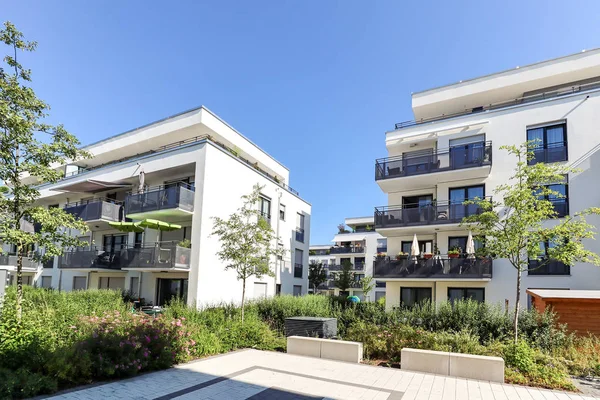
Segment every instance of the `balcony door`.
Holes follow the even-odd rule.
[[[157,290],[157,305],[162,306],[169,302],[172,298],[181,298],[184,302],[187,300],[188,284],[188,279],[168,279],[158,278],[157,281],[158,285]]]
[[[406,152],[402,154],[402,167],[405,175],[412,175],[429,172],[433,168],[437,167],[437,159],[434,163],[434,153],[433,155],[434,148],[419,150],[418,151]]]
[[[103,235],[103,251],[112,254],[118,253],[127,246],[127,242],[128,234],[120,234],[116,235]]]
[[[485,196],[485,189],[484,185],[480,185],[476,186],[451,188],[449,192],[450,204],[450,220],[459,221],[464,217],[475,214],[479,208],[476,204],[469,205],[464,205],[463,203],[468,200],[473,200],[476,198],[483,199]]]
[[[450,140],[450,165],[452,169],[459,169],[461,168],[475,166],[479,164],[484,160],[485,144],[485,135],[477,135],[459,139]]]
[[[402,218],[405,223],[410,223],[427,222],[433,220],[434,216],[434,210],[432,206],[433,202],[433,195],[424,195],[418,196],[403,197],[403,213]]]
[[[427,253],[433,253],[433,241],[431,240],[419,240],[418,243],[420,254]],[[413,241],[402,241],[401,245],[402,251],[402,252],[406,253],[411,254],[412,242]]]

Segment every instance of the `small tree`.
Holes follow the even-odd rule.
[[[360,281],[365,298],[369,298],[369,293],[374,289],[375,285],[375,284],[374,280],[372,276],[364,276]]]
[[[336,274],[334,281],[335,286],[341,291],[346,291],[351,286],[354,281],[354,273],[352,270],[352,263],[348,260],[344,260],[342,263],[342,268],[340,272]]]
[[[242,196],[242,206],[237,212],[230,215],[228,219],[214,217],[214,222],[212,235],[218,236],[221,244],[221,250],[217,252],[218,258],[226,263],[225,270],[234,269],[237,275],[237,279],[242,281],[241,318],[243,323],[246,288],[246,281],[253,276],[259,279],[264,275],[275,276],[270,267],[270,261],[273,256],[283,256],[285,251],[277,246],[275,233],[271,227],[270,222],[262,216],[258,206],[262,187],[257,183],[250,194]]]
[[[323,283],[327,280],[327,270],[323,267],[322,263],[316,262],[318,261],[312,260],[309,265],[308,277],[309,283],[314,289],[314,293],[316,293],[317,287]]]
[[[64,247],[82,245],[77,238],[67,234],[66,228],[73,228],[84,232],[88,229],[85,223],[59,208],[48,209],[34,204],[40,196],[37,186],[40,182],[55,183],[62,177],[62,172],[56,167],[88,156],[85,152],[78,149],[79,141],[60,125],[54,126],[41,122],[47,117],[48,105],[36,97],[34,91],[23,83],[31,81],[31,71],[25,68],[17,61],[18,51],[34,51],[37,43],[24,40],[23,35],[12,23],[6,22],[0,32],[0,41],[10,48],[10,54],[4,57],[5,66],[0,64],[0,186],[0,241],[5,244],[13,245],[16,249],[17,261],[17,288],[16,315],[19,323],[22,315],[22,276],[23,256],[37,244],[39,248],[45,248],[44,256],[35,255],[39,262],[61,254]],[[41,229],[21,229],[27,222],[41,225]],[[34,181],[23,181],[27,177],[35,177]]]
[[[592,208],[562,219],[555,224],[544,224],[544,221],[557,217],[552,200],[565,197],[560,193],[551,189],[549,185],[563,182],[566,175],[577,171],[563,164],[528,163],[535,155],[529,150],[536,144],[528,142],[519,146],[501,146],[511,155],[517,157],[517,165],[513,175],[508,183],[497,187],[494,192],[494,201],[475,199],[464,204],[477,204],[483,212],[465,218],[463,222],[479,237],[485,240],[485,246],[478,253],[500,259],[507,259],[516,270],[516,300],[514,314],[514,341],[518,341],[518,321],[520,308],[521,282],[523,272],[543,267],[553,260],[572,265],[577,262],[587,262],[599,264],[600,260],[597,255],[585,249],[582,240],[594,238],[592,226],[586,223],[584,215],[600,213],[600,208]],[[529,259],[539,259],[534,268],[529,268]],[[540,243],[550,243],[551,245],[542,250]]]

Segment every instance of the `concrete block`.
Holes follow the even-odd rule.
[[[504,360],[499,357],[482,356],[466,354],[450,353],[449,357],[449,375],[457,377],[504,383]]]
[[[404,348],[401,351],[401,369],[443,375],[449,375],[449,352],[444,352]]]
[[[359,342],[345,341],[337,340],[321,339],[321,358],[342,361],[357,363],[360,363],[363,357],[363,344]]]
[[[287,353],[290,354],[300,355],[312,357],[320,358],[321,354],[321,345],[320,340],[322,339],[315,338],[296,336],[289,336],[287,339]]]

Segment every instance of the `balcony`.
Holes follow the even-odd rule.
[[[343,266],[341,265],[325,265],[324,267],[328,269],[328,271],[339,271],[343,270]],[[354,265],[353,263],[351,270],[354,271],[363,271],[365,267],[365,263],[355,263]]]
[[[123,220],[123,208],[121,203],[111,199],[99,198],[95,199],[65,204],[64,211],[73,215],[81,219],[86,222],[91,222],[96,223],[104,221],[105,222],[117,222]]]
[[[140,247],[127,247],[117,250],[109,250],[97,248],[87,249],[78,249],[64,253],[59,259],[59,268],[75,270],[127,270],[152,271],[156,272],[174,270],[189,270],[191,254],[191,249],[178,246],[173,242],[163,242],[156,244],[151,244]]]
[[[365,253],[365,248],[361,246],[342,246],[338,247],[331,247],[330,250],[330,254],[360,254]]]
[[[39,262],[35,260],[32,256],[28,257],[26,256],[22,258],[22,265],[23,271],[28,272],[38,271],[37,270],[39,266]],[[10,266],[16,269],[17,265],[17,261],[18,257],[16,255],[4,254],[0,254],[0,266]]]
[[[446,256],[437,256],[429,259],[419,259],[407,258],[398,260],[387,257],[383,258],[377,258],[374,262],[373,277],[377,279],[455,279],[459,280],[464,279],[492,279],[492,259],[485,257],[470,258],[466,257],[451,258]]]
[[[148,218],[155,219],[184,217],[192,215],[194,210],[194,187],[184,183],[179,183],[175,185],[153,187],[148,189],[143,192],[134,192],[127,195],[125,203],[125,214],[127,218],[139,220]]]
[[[540,266],[545,260],[541,259],[537,260],[529,260],[528,271],[528,276],[541,276],[564,275],[570,275],[570,266],[563,263],[555,260],[551,260],[544,265]]]
[[[304,243],[304,229],[300,228],[296,228],[295,233],[295,240],[299,242]]]
[[[418,187],[427,187],[438,182],[444,181],[437,173],[453,171],[460,171],[460,179],[484,178],[489,175],[492,163],[492,143],[488,141],[474,143],[442,149],[433,149],[429,151],[418,151],[407,153],[401,156],[388,157],[376,160],[375,169],[375,179],[384,191],[397,190],[397,186],[409,184]],[[453,174],[448,176],[446,180],[452,180],[459,176]],[[397,181],[396,178],[406,178]]]
[[[376,229],[380,229],[428,226],[433,225],[456,224],[460,223],[465,217],[482,213],[483,211],[481,207],[475,204],[466,205],[461,202],[438,201],[426,204],[406,204],[402,206],[385,206],[375,208],[375,225]]]
[[[528,165],[533,165],[540,162],[547,163],[552,163],[566,161],[568,160],[568,146],[566,141],[560,142],[547,144],[543,146],[537,146],[529,149],[534,153],[534,158],[528,161]]]

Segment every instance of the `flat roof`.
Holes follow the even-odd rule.
[[[600,290],[571,290],[549,289],[527,289],[527,293],[537,296],[544,299],[550,298],[563,299],[595,299],[600,300]]]

